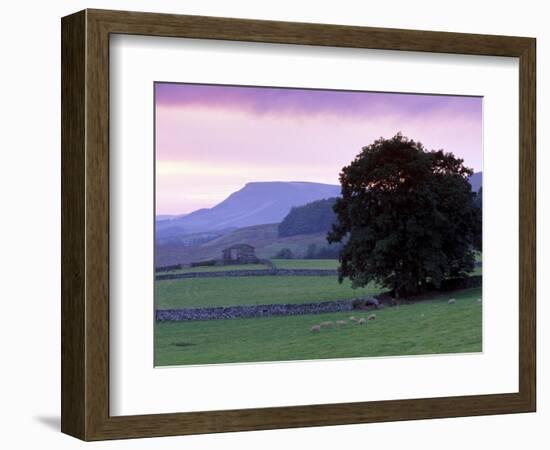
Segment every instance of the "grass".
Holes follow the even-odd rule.
[[[476,266],[473,271],[468,275],[473,276],[483,275],[482,274],[482,267],[480,266]]]
[[[336,276],[264,276],[262,277],[232,277],[167,280],[155,283],[155,303],[157,309],[223,306],[250,305],[284,303],[301,303],[345,299],[368,295],[378,294],[382,290],[374,286],[360,289],[352,289],[348,279],[339,285]]]
[[[327,269],[336,270],[338,267],[338,260],[334,259],[294,259],[290,260],[280,259],[271,259],[277,268],[284,269]],[[195,267],[187,267],[166,272],[160,272],[157,274],[170,273],[195,273],[219,271],[246,270],[264,270],[268,268],[268,266],[261,264],[237,264],[235,265],[205,266]]]
[[[155,366],[246,362],[279,361],[337,358],[472,352],[480,352],[482,348],[482,304],[476,300],[481,297],[481,288],[455,292],[411,305],[383,309],[376,311],[377,318],[366,326],[350,325],[340,329],[324,329],[319,333],[310,333],[311,326],[326,320],[346,319],[352,314],[358,317],[368,315],[356,312],[280,317],[187,322],[163,322],[155,324]],[[451,305],[446,303],[450,297],[456,298],[456,303]]]
[[[266,265],[260,264],[235,264],[237,265],[210,266],[188,267],[167,272],[160,272],[156,274],[161,275],[165,273],[192,273],[211,272],[222,271],[245,270],[264,270],[268,268]]]
[[[273,259],[271,260],[277,268],[284,269],[330,269],[337,270],[339,262],[335,259]]]
[[[271,260],[277,268],[284,269],[331,269],[336,270],[339,264],[338,260],[334,259],[292,259],[288,260],[282,259],[273,259]],[[482,266],[476,266],[473,272],[470,273],[471,276],[476,275],[482,275]],[[481,254],[476,253],[476,262],[481,262]]]
[[[286,237],[278,237],[278,223],[239,228],[202,244],[189,246],[184,242],[189,236],[178,239],[171,238],[167,239],[157,238],[156,247],[155,261],[158,266],[168,265],[221,258],[223,249],[235,244],[247,243],[255,247],[256,255],[260,258],[271,258],[284,248],[290,249],[294,255],[304,255],[310,243],[320,246],[327,246],[326,232]]]

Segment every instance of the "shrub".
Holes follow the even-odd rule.
[[[293,259],[294,257],[293,252],[288,248],[282,248],[282,249],[278,251],[274,258],[277,259]]]

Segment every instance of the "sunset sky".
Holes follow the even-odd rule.
[[[407,137],[422,142],[427,149],[443,149],[464,159],[466,165],[477,171],[482,170],[482,99],[478,97],[423,95],[275,88],[155,83],[156,133],[156,214],[181,214],[213,206],[251,181],[307,181],[337,184],[340,169],[347,164],[367,145],[380,137],[390,138],[400,131]]]

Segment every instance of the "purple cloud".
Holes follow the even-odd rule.
[[[478,171],[482,169],[482,98],[472,97],[299,89],[156,83],[156,175],[157,213],[185,213],[199,208],[213,206],[250,181],[309,181],[337,184],[339,170],[354,158],[362,148],[380,137],[391,137],[397,132],[423,143],[427,149],[445,149],[464,159],[466,164]]]
[[[155,88],[157,106],[188,108],[198,107],[207,108],[236,109],[259,115],[272,114],[277,115],[317,115],[322,114],[364,116],[377,114],[397,112],[411,116],[452,109],[456,115],[469,115],[479,110],[480,97],[429,95],[327,90],[234,86],[169,83],[156,83]]]

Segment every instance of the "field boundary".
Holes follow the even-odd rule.
[[[337,276],[338,274],[337,270],[329,269],[280,269],[274,268],[272,269],[246,270],[212,271],[206,272],[194,272],[156,275],[155,278],[156,281],[180,279],[199,278],[233,277],[267,276]]]
[[[353,300],[334,300],[321,302],[294,304],[277,304],[209,307],[173,309],[159,309],[155,311],[155,319],[160,322],[169,321],[192,321],[264,317],[302,315],[337,312],[350,311],[353,309]]]

